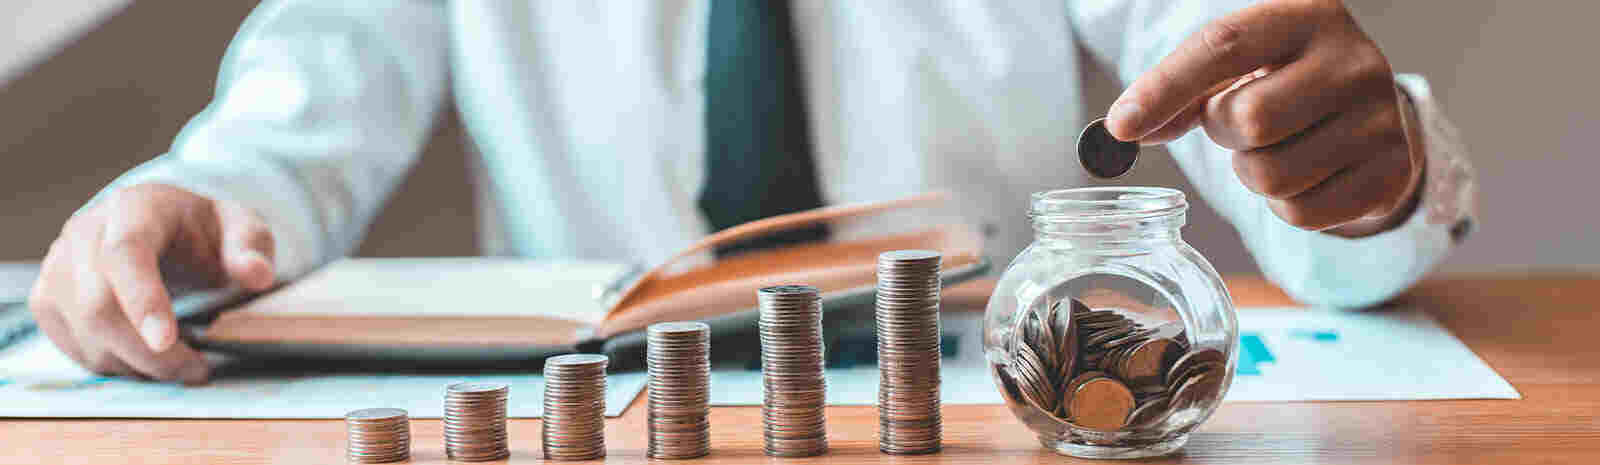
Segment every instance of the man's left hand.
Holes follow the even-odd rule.
[[[1410,151],[1396,86],[1389,64],[1377,45],[1363,32],[1341,2],[1334,0],[1281,0],[1257,5],[1210,23],[1134,82],[1109,110],[1107,127],[1118,139],[1149,144],[1166,143],[1201,125],[1214,142],[1233,151],[1233,167],[1243,185],[1268,199],[1272,210],[1292,226],[1350,236],[1360,236],[1383,231],[1410,213],[1424,166],[1420,151]]]

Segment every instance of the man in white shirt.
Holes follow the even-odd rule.
[[[452,96],[473,142],[487,254],[655,262],[724,224],[718,188],[718,165],[758,160],[779,178],[810,184],[810,202],[839,203],[878,200],[939,188],[953,191],[966,220],[996,227],[991,256],[1005,261],[1030,239],[1023,206],[1027,193],[1082,182],[1071,143],[1091,113],[1080,107],[1078,45],[1113,67],[1128,88],[1107,112],[1113,135],[1146,144],[1166,143],[1201,195],[1235,226],[1268,277],[1307,304],[1364,307],[1385,301],[1419,280],[1469,228],[1474,189],[1459,141],[1418,76],[1394,76],[1386,59],[1339,2],[1330,0],[1234,1],[1123,0],[784,2],[673,0],[648,2],[364,1],[267,0],[245,22],[223,61],[214,102],[185,127],[170,152],[122,176],[69,220],[51,248],[30,302],[42,329],[70,356],[96,372],[195,382],[210,372],[199,354],[179,341],[164,283],[180,271],[251,289],[263,289],[351,252],[389,192],[411,165],[446,94]],[[873,225],[861,225],[829,234],[859,235]],[[770,188],[767,178],[750,178],[741,185]],[[717,100],[730,94],[750,97],[732,104]]]

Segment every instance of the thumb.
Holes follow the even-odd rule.
[[[225,272],[231,282],[251,291],[260,291],[271,287],[275,281],[274,252],[274,242],[270,229],[254,212],[240,205],[219,200],[215,205],[222,235],[220,255]]]

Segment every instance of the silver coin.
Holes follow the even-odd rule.
[[[610,358],[597,354],[572,354],[548,358],[544,365],[545,384],[542,402],[544,409],[540,435],[544,458],[552,460],[586,460],[603,457],[605,453],[604,426],[604,411],[605,371]]]
[[[709,424],[709,325],[697,322],[668,322],[651,325],[648,329],[646,362],[648,376],[647,416],[648,426],[646,456],[659,459],[686,459],[706,456],[710,451]]]
[[[358,463],[386,463],[409,459],[410,443],[409,419],[406,410],[390,408],[375,408],[352,411],[346,415],[347,444],[346,457],[348,461]]]
[[[939,402],[940,370],[940,323],[939,319],[940,285],[939,274],[942,258],[938,252],[922,250],[903,250],[881,253],[878,258],[875,309],[875,327],[880,375],[878,408],[880,421],[879,448],[883,453],[898,455],[925,454],[939,451],[941,447],[942,425]]]
[[[764,390],[763,394],[762,423],[765,454],[772,456],[796,457],[820,455],[827,451],[826,430],[824,360],[825,350],[821,335],[822,311],[819,292],[815,287],[802,285],[785,285],[764,288],[758,291],[758,322]]]
[[[498,460],[509,456],[506,428],[506,403],[509,393],[509,385],[497,383],[458,383],[447,386],[444,403],[443,432],[447,458],[459,461],[483,461]]]
[[[1101,179],[1113,179],[1129,173],[1137,161],[1140,147],[1138,143],[1121,141],[1112,136],[1105,126],[1105,118],[1100,118],[1091,122],[1080,134],[1077,146],[1080,164],[1091,176]]]

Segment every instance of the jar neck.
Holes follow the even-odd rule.
[[[1075,248],[1084,247],[1114,248],[1147,246],[1181,239],[1180,230],[1185,225],[1187,204],[1183,194],[1173,189],[1142,187],[1093,187],[1033,193],[1030,214],[1036,242],[1046,245],[1069,245]]]
[[[1178,213],[1169,216],[1122,222],[1088,223],[1072,221],[1050,216],[1035,216],[1032,220],[1035,240],[1042,243],[1102,244],[1107,245],[1148,243],[1181,240],[1181,229],[1186,223],[1186,214]]]

